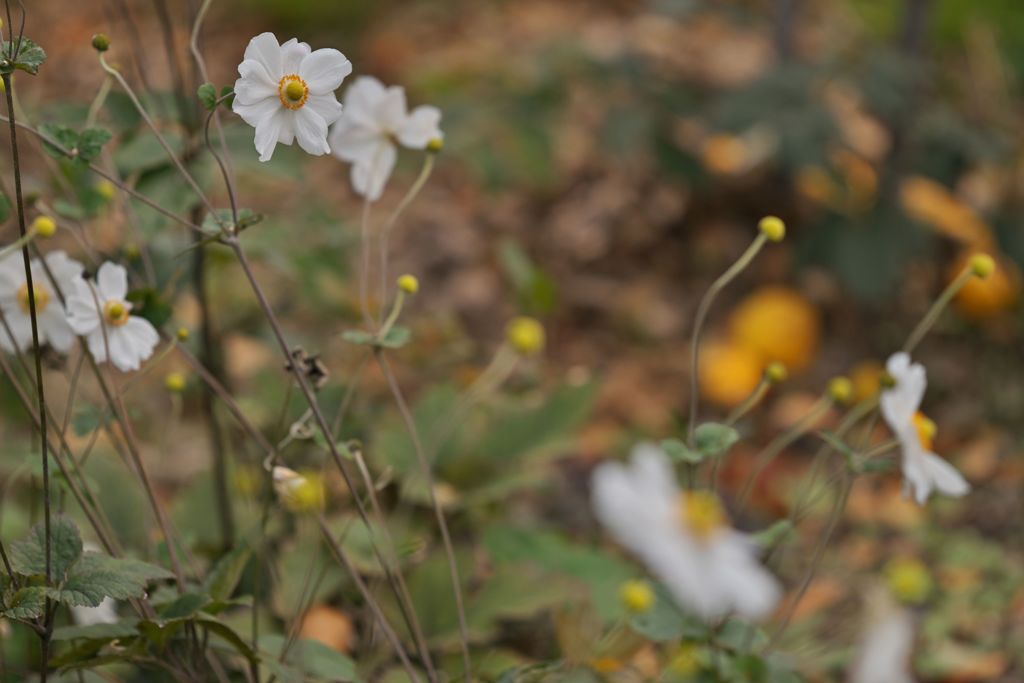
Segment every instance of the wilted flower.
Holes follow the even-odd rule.
[[[743,535],[729,527],[718,499],[708,491],[679,491],[668,456],[661,449],[649,444],[641,444],[634,449],[631,464],[607,463],[597,469],[593,477],[593,504],[597,517],[619,542],[641,559],[681,605],[709,620],[734,612],[750,618],[764,617],[775,607],[780,591],[777,581],[756,561],[754,545]]]
[[[904,494],[913,493],[915,499],[920,505],[926,501],[933,489],[950,496],[961,496],[969,492],[969,485],[954,467],[931,451],[936,425],[919,411],[927,383],[924,366],[916,363],[912,364],[908,354],[901,352],[889,357],[886,368],[887,372],[896,382],[895,386],[884,390],[880,399],[881,413],[901,444],[903,454]]]
[[[0,325],[0,347],[9,352],[22,351],[30,347],[32,343],[29,291],[25,275],[22,254],[14,253],[0,261],[0,309],[13,338]],[[40,343],[48,343],[57,351],[66,352],[74,342],[74,335],[66,319],[64,307],[54,290],[42,263],[35,258],[30,265],[31,269]],[[53,251],[45,256],[45,264],[52,274],[60,291],[65,294],[71,291],[74,279],[79,276],[83,269],[81,263],[69,258],[64,251]]]
[[[121,266],[107,261],[98,270],[95,283],[80,277],[73,281],[73,288],[67,298],[67,321],[76,334],[85,337],[91,354],[100,363],[109,359],[114,366],[123,371],[137,370],[143,361],[150,357],[159,340],[158,332],[148,320],[130,314],[133,305],[125,299],[128,290],[126,269]]]
[[[327,142],[328,127],[341,116],[342,108],[333,93],[352,70],[350,61],[338,50],[327,48],[312,51],[309,45],[292,39],[280,46],[274,34],[265,32],[250,40],[238,69],[240,77],[235,84],[235,97],[231,108],[255,129],[255,146],[260,155],[260,161],[270,161],[277,143],[289,145],[296,139],[302,149],[313,155],[323,155],[330,151]]]
[[[436,107],[423,105],[408,113],[404,89],[399,86],[386,87],[376,78],[364,76],[357,79],[347,90],[344,99],[345,109],[330,134],[330,149],[337,158],[352,163],[351,180],[355,191],[373,201],[379,199],[396,162],[398,144],[414,149],[426,149],[431,140],[443,137],[439,127],[441,112]]]

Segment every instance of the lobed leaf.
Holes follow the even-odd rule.
[[[82,555],[83,545],[77,526],[66,517],[58,516],[51,521],[51,577],[55,583],[60,583],[64,578],[68,570]],[[45,524],[41,522],[31,529],[25,540],[11,544],[10,557],[12,566],[16,573],[27,576],[46,576]]]

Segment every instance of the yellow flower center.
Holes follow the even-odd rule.
[[[912,419],[913,424],[917,432],[918,437],[922,447],[929,451],[933,449],[933,442],[937,432],[937,427],[935,423],[921,412],[916,412]]]
[[[36,285],[33,289],[36,310],[37,314],[42,312],[47,306],[50,300],[50,296],[47,290]],[[19,288],[16,294],[16,297],[20,308],[26,314],[30,312],[29,289],[27,283],[23,283]]]
[[[682,494],[679,511],[680,519],[690,532],[701,540],[707,540],[725,524],[726,516],[718,499],[714,494],[704,491],[693,491]]]
[[[127,323],[130,317],[129,310],[125,303],[117,300],[109,300],[104,304],[103,311],[103,317],[108,324],[114,327],[118,327]]]
[[[294,110],[300,109],[307,101],[309,94],[309,90],[305,81],[296,74],[289,74],[284,76],[280,79],[278,88],[280,102],[287,108]]]

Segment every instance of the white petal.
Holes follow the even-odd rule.
[[[31,318],[19,310],[14,311],[9,309],[4,311],[4,318],[6,325],[0,324],[0,345],[6,351],[11,353],[28,350],[32,345]]]
[[[260,121],[256,126],[254,142],[256,149],[259,153],[259,161],[265,162],[271,159],[277,143],[288,144],[284,139],[285,135],[285,128],[291,129],[292,124],[289,112],[282,107],[277,109],[272,115]]]
[[[328,127],[326,122],[318,113],[307,107],[303,107],[293,112],[294,129],[296,140],[302,149],[311,155],[321,155],[330,153],[330,149],[327,143],[327,137]]]
[[[781,592],[780,586],[776,579],[762,567],[756,558],[756,549],[744,536],[730,530],[721,532],[711,540],[715,561],[713,572],[724,592],[724,597],[730,604],[730,610],[750,619],[760,619],[768,617],[778,602]]]
[[[319,115],[326,123],[329,126],[338,120],[341,116],[343,112],[342,106],[332,94],[326,95],[310,95],[303,109],[308,109]]]
[[[298,74],[300,65],[303,59],[310,54],[311,48],[307,43],[301,42],[293,38],[281,45],[282,75]]]
[[[965,495],[970,489],[970,485],[953,465],[934,453],[925,453],[923,463],[925,469],[934,485],[935,489],[948,496],[957,497]]]
[[[299,65],[298,74],[305,82],[311,94],[316,95],[332,94],[352,71],[352,64],[339,50],[328,48],[316,50],[305,56]]]
[[[244,53],[244,60],[255,60],[262,64],[271,79],[278,79],[283,75],[282,68],[282,51],[274,33],[266,32],[251,39]]]
[[[235,95],[234,104],[251,105],[265,98],[278,96],[278,83],[270,77],[265,68],[258,60],[245,60],[239,65],[238,70],[241,76],[235,83],[234,89]]]
[[[887,371],[896,382],[895,386],[882,392],[880,399],[881,412],[892,430],[897,432],[910,424],[914,414],[919,410],[927,384],[925,368],[919,364],[912,364],[908,355],[902,352],[893,355],[887,362]]]
[[[386,138],[377,131],[358,124],[353,121],[348,116],[344,115],[332,128],[329,137],[329,143],[332,153],[341,160],[355,163],[359,162],[369,164],[378,154],[378,147],[389,144]]]
[[[377,106],[386,96],[386,89],[378,79],[368,76],[360,76],[346,91],[344,100],[345,116],[350,118],[355,123],[371,128],[379,130],[380,125],[375,113]]]
[[[373,111],[375,118],[384,129],[391,132],[397,133],[405,123],[407,115],[406,99],[404,89],[400,86],[392,86],[387,89],[384,97],[376,103]]]
[[[367,163],[354,163],[351,169],[351,178],[355,191],[371,201],[375,201],[379,199],[395,165],[397,157],[397,152],[394,146],[388,142],[380,145],[373,159]]]
[[[112,299],[124,300],[128,292],[127,271],[123,266],[108,261],[102,264],[97,273],[96,280],[101,302]]]
[[[72,282],[71,294],[67,296],[67,319],[70,326],[75,333],[81,335],[87,335],[97,328],[101,320],[98,300],[94,298],[95,294],[90,284],[84,278],[80,277]]]
[[[245,122],[254,127],[258,127],[278,112],[284,109],[281,105],[280,101],[276,96],[261,100],[253,104],[242,104],[236,99],[232,108]]]
[[[69,258],[63,250],[57,250],[47,254],[45,258],[46,263],[55,281],[50,283],[55,287],[66,297],[73,291],[73,281],[83,273],[83,266],[79,261]]]
[[[107,357],[106,347],[104,335],[102,328],[97,326],[93,331],[89,333],[86,339],[88,348],[90,353],[97,362],[101,363],[106,361]]]
[[[126,352],[126,360],[131,360],[124,365],[132,365],[131,369],[138,369],[140,363],[150,357],[159,341],[159,334],[149,321],[138,316],[131,316],[127,322],[119,329]],[[115,356],[114,360],[116,365],[118,360]],[[122,371],[126,368],[119,366]]]
[[[915,638],[913,621],[909,613],[903,610],[897,610],[890,607],[889,612],[870,624],[860,647],[849,678],[850,683],[914,683],[914,679],[910,671],[910,662]]]
[[[424,105],[416,108],[406,119],[397,132],[399,140],[406,147],[416,149],[424,149],[431,140],[442,137],[439,125],[441,117],[441,111],[436,107]]]
[[[58,352],[65,353],[70,349],[74,341],[74,334],[67,321],[64,312],[57,302],[51,302],[50,306],[38,317],[39,328],[41,337],[45,336],[46,341]]]

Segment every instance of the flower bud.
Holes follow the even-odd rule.
[[[621,604],[632,614],[642,614],[650,611],[655,601],[655,596],[653,591],[649,584],[645,581],[639,580],[630,580],[623,583],[619,589],[619,596]]]
[[[506,340],[516,351],[525,356],[533,355],[541,351],[545,344],[545,330],[539,321],[530,317],[521,316],[513,319],[506,327]]]
[[[919,604],[927,599],[933,588],[933,580],[928,570],[922,562],[912,558],[900,558],[890,561],[885,568],[886,582],[890,590],[897,599],[904,603]]]
[[[443,138],[437,137],[431,139],[427,144],[426,151],[430,153],[436,154],[442,151],[444,144]]]
[[[767,381],[772,384],[778,384],[786,380],[788,376],[788,371],[785,365],[780,362],[772,362],[767,365],[764,371],[764,376]]]
[[[397,279],[397,285],[402,292],[412,295],[417,293],[419,288],[419,283],[417,278],[410,274],[404,274]]]
[[[319,477],[311,474],[303,475],[288,468],[279,466],[275,466],[272,471],[273,485],[275,492],[283,506],[291,512],[300,514],[319,511],[324,507],[325,499],[323,484]]]
[[[879,385],[884,389],[891,389],[897,386],[897,380],[892,374],[884,370],[879,374]]]
[[[116,191],[116,186],[110,181],[106,179],[101,179],[94,187],[95,191],[106,201],[110,201],[114,198]]]
[[[784,239],[786,230],[784,222],[780,218],[773,216],[766,216],[760,220],[758,227],[759,231],[769,240],[775,242],[779,242]]]
[[[110,41],[106,34],[98,33],[92,37],[91,44],[94,49],[101,53],[105,52],[109,49]]]
[[[995,271],[996,267],[996,263],[991,255],[984,253],[976,253],[970,259],[969,264],[972,274],[979,278],[985,279],[992,275]]]
[[[180,393],[185,389],[186,383],[186,378],[181,372],[171,372],[166,375],[164,379],[165,388],[172,393]]]
[[[44,215],[40,215],[35,218],[31,225],[31,230],[37,235],[42,238],[48,238],[53,236],[57,229],[57,225],[52,217]]]
[[[841,376],[833,378],[829,383],[827,391],[829,396],[836,402],[842,404],[846,404],[850,402],[854,393],[854,388],[852,382],[846,377]]]
[[[180,342],[184,342],[188,340],[190,334],[188,328],[181,326],[176,331],[176,339]]]

